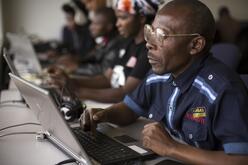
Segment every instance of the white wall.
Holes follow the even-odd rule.
[[[62,4],[66,2],[70,2],[70,0],[2,0],[3,16],[3,26],[4,32],[10,31],[11,32],[20,32],[25,31],[29,34],[35,34],[45,39],[58,39],[60,35],[60,31],[62,26],[64,22],[64,16],[61,10]],[[232,14],[235,18],[248,21],[248,15],[246,11],[248,6],[248,0],[200,0],[203,2],[208,6],[209,6],[215,17],[217,19],[218,8],[223,5],[225,5],[229,7]],[[0,22],[0,38],[1,36],[1,24]],[[170,1],[166,0],[164,1]],[[0,5],[1,8],[1,2]],[[1,16],[0,19],[1,22]]]
[[[29,34],[35,34],[45,39],[51,39],[60,37],[60,32],[61,28],[64,23],[64,16],[61,10],[62,3],[69,2],[69,0],[3,0],[4,24],[4,28],[5,32],[9,31],[10,32],[21,32],[25,31]]]

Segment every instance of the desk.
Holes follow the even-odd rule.
[[[35,135],[13,135],[0,138],[0,164],[7,165],[53,165],[59,162],[68,158],[66,155],[61,152],[50,143],[45,141],[44,142],[40,142],[35,139]],[[13,125],[23,123],[30,122],[39,123],[31,111],[23,106],[23,108],[11,106],[12,107],[5,107],[0,109],[0,128],[2,128]],[[1,136],[3,134],[15,132],[38,132],[42,130],[42,126],[30,125],[18,127],[8,129],[0,132]]]
[[[7,165],[53,165],[69,158],[68,156],[58,149],[48,141],[37,141],[34,134],[29,135],[12,135],[0,138],[0,164]],[[34,115],[31,110],[27,108],[24,104],[15,103],[8,106],[2,106],[0,109],[0,129],[12,125],[30,122],[39,123]],[[137,122],[127,127],[122,127],[117,130],[130,135],[135,135],[131,137],[138,139],[140,138],[140,134],[136,132],[141,132],[144,124],[149,122],[148,120],[140,119]],[[42,131],[42,127],[38,125],[27,125],[23,126],[12,128],[2,131],[0,131],[0,135],[15,132],[37,132]],[[144,162],[147,165],[151,165],[155,164],[165,158],[160,158]]]

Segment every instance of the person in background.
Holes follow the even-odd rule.
[[[106,7],[106,0],[81,0],[82,3],[84,3],[87,9],[87,10],[92,11],[94,11],[104,7]]]
[[[94,77],[87,78],[73,79],[68,79],[67,82],[81,99],[88,99],[97,101],[102,102],[110,102],[108,103],[118,102],[122,100],[126,94],[134,90],[143,79],[147,73],[150,69],[147,57],[147,50],[145,46],[144,35],[144,25],[152,21],[155,15],[157,10],[160,3],[158,0],[118,0],[116,3],[116,11],[117,21],[116,25],[120,34],[121,35],[126,38],[126,40],[118,51],[117,58],[113,65],[106,70],[103,75],[99,75]],[[57,84],[61,84],[61,83],[68,78],[62,78],[61,71],[54,69],[49,71],[54,80]],[[63,81],[59,81],[62,79]]]
[[[63,4],[62,9],[65,14],[66,24],[63,28],[62,33],[62,45],[60,46],[60,50],[62,54],[67,54],[57,59],[56,63],[61,65],[62,66],[68,66],[69,68],[70,61],[75,61],[79,60],[93,48],[95,44],[93,37],[91,36],[89,31],[88,26],[80,25],[76,23],[75,18],[75,9],[68,4]],[[73,69],[77,66],[72,66],[72,71]]]
[[[224,6],[219,9],[219,19],[216,24],[217,26],[217,33],[218,37],[217,41],[219,42],[230,43],[235,43],[238,35],[240,31],[240,22],[233,18],[230,13],[229,9],[226,7]]]
[[[75,12],[74,8],[67,4],[62,5],[62,9],[65,14],[66,24],[63,28],[62,33],[62,43],[64,50],[61,52],[72,54],[70,55],[75,55],[82,56],[88,53],[94,46],[94,40],[90,34],[89,30],[87,26],[78,25],[75,21]]]
[[[86,130],[91,129],[93,132],[98,122],[108,122],[120,125],[127,125],[133,123],[140,116],[150,118],[153,122],[144,126],[142,133],[142,137],[143,145],[159,155],[173,158],[187,164],[224,165],[242,165],[247,164],[248,160],[248,96],[246,88],[238,75],[226,66],[211,56],[209,52],[215,33],[215,22],[211,11],[201,2],[197,0],[172,0],[160,9],[151,25],[145,25],[144,35],[147,42],[148,54],[149,61],[152,66],[152,70],[135,91],[125,97],[124,101],[105,109],[89,109],[85,111],[81,117],[81,126]]]
[[[96,44],[95,49],[91,52],[84,56],[84,57],[79,64],[79,68],[75,70],[74,74],[81,75],[92,76],[96,75],[103,74],[106,69],[112,66],[113,62],[115,61],[117,57],[116,55],[117,53],[122,40],[118,33],[118,31],[115,25],[116,23],[116,18],[114,10],[112,8],[102,7],[104,8],[97,9],[94,16],[91,21],[90,28],[91,35],[95,38]]]

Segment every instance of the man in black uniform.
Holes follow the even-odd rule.
[[[70,85],[81,99],[87,99],[94,100],[102,102],[108,102],[112,103],[121,101],[126,94],[134,90],[146,75],[150,68],[147,57],[147,50],[145,46],[144,35],[144,24],[152,21],[155,15],[158,8],[159,2],[158,0],[145,0],[141,1],[137,0],[119,0],[116,4],[117,27],[121,35],[127,39],[116,55],[118,58],[114,65],[106,70],[103,75],[88,78],[72,79],[68,81]],[[61,79],[61,75],[57,71],[53,71],[52,76]]]

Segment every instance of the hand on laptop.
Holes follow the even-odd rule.
[[[85,110],[83,114],[81,115],[80,120],[80,125],[83,129],[85,131],[91,131],[94,136],[97,126],[98,123],[107,121],[107,118],[106,111],[103,110],[105,109],[95,108],[91,108],[93,109],[89,109]]]
[[[64,69],[66,73],[71,73],[75,71],[78,67],[78,63],[76,59],[75,59],[70,55],[65,55],[61,57],[56,61],[56,65],[62,66]]]
[[[45,71],[48,75],[49,77],[49,81],[48,79],[47,84],[61,89],[65,86],[68,80],[69,79],[67,75],[63,69],[57,66],[50,66],[52,67],[48,67]]]

